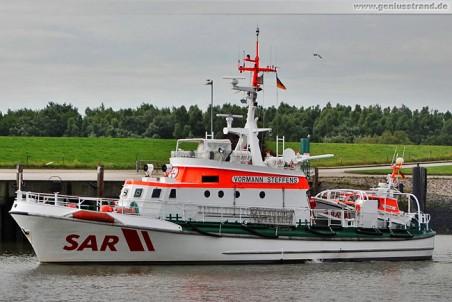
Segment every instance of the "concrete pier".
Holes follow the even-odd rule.
[[[31,180],[48,180],[55,177],[58,177],[65,181],[96,181],[98,176],[96,169],[90,170],[74,170],[44,169],[25,169],[23,172],[23,177],[24,181]],[[142,172],[141,173],[134,170],[104,170],[104,181],[123,181],[127,179],[136,179],[144,176]],[[17,169],[0,169],[0,182],[5,180],[10,181],[16,180]]]

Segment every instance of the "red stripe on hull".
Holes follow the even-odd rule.
[[[146,245],[148,249],[148,251],[155,251],[155,249],[153,245],[150,237],[148,232],[146,231],[141,231],[143,237]]]
[[[135,252],[136,251],[140,251],[140,252],[144,251],[144,248],[138,234],[137,230],[127,229],[121,228],[123,229],[121,229],[123,233],[130,250],[131,251]]]

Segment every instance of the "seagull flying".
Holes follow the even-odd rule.
[[[315,56],[316,56],[320,58],[321,59],[323,59],[322,56],[316,53],[312,55]]]

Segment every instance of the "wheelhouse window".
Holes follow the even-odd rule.
[[[134,197],[141,197],[143,192],[143,189],[141,188],[137,188],[134,193]]]
[[[203,175],[202,178],[202,182],[205,183],[219,182],[219,177],[218,175],[212,176],[207,175]]]
[[[170,191],[169,198],[176,198],[176,189],[171,189]]]
[[[150,197],[155,198],[159,198],[161,193],[161,189],[159,188],[154,188],[152,194],[152,196]]]

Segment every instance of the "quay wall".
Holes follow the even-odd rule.
[[[452,234],[452,178],[428,177],[427,193],[426,212],[431,215],[431,226],[440,234]],[[0,180],[0,241],[18,241],[25,240],[20,230],[8,212],[11,208],[15,197],[16,185],[16,181],[10,181]],[[35,192],[50,193],[57,191],[64,195],[92,196],[96,196],[97,190],[97,183],[94,181],[52,181],[30,180],[25,182],[22,190]],[[356,177],[345,176],[347,177],[319,177],[320,186],[318,190],[323,190],[333,188],[342,188],[365,189],[372,185],[385,181],[385,177],[370,176]],[[103,192],[102,197],[109,198],[118,198],[124,182],[122,181],[104,181]],[[411,183],[409,180],[405,182],[405,192],[412,192]]]

